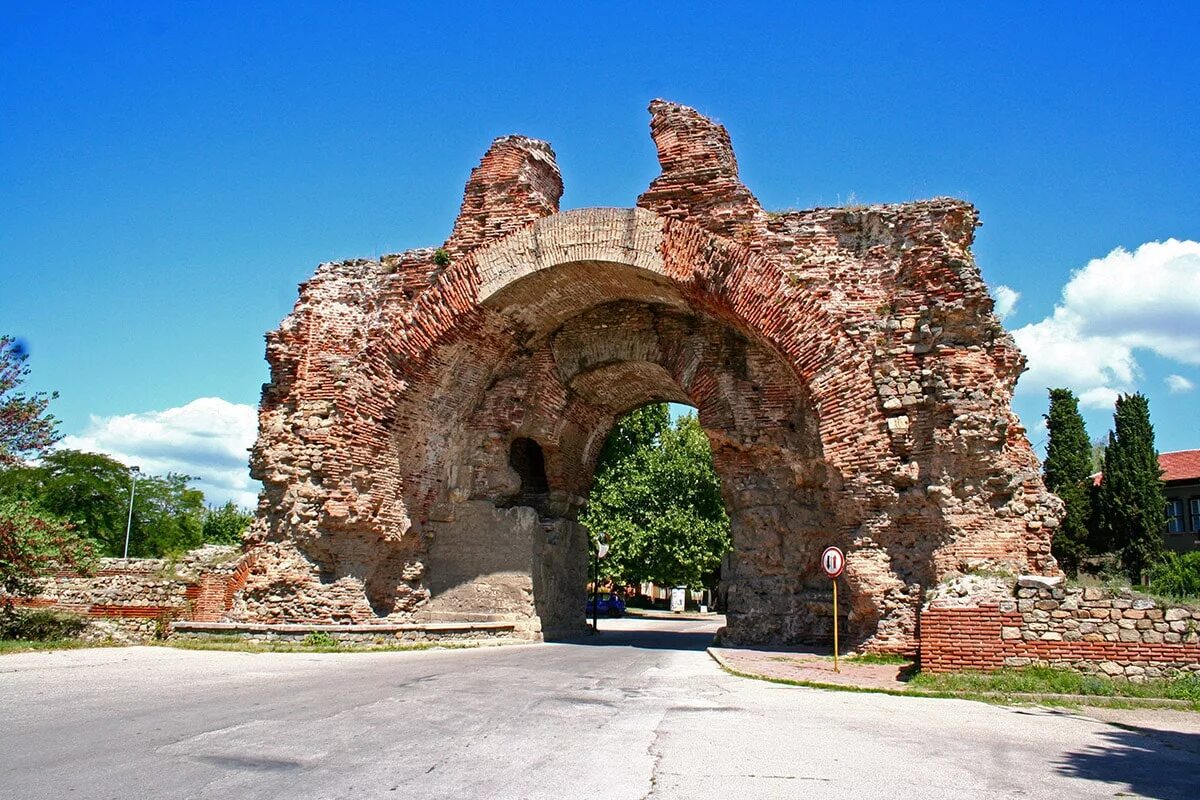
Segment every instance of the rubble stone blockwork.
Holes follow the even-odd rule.
[[[264,388],[251,470],[264,486],[250,543],[255,563],[227,619],[254,622],[383,622],[490,618],[516,621],[529,637],[582,628],[588,535],[577,522],[603,440],[619,416],[650,401],[694,404],[710,441],[732,525],[735,550],[723,577],[728,599],[727,642],[818,642],[830,633],[829,586],[818,570],[818,553],[830,543],[846,549],[844,628],[854,642],[877,649],[912,649],[923,591],[954,571],[984,566],[1051,575],[1058,571],[1049,546],[1062,506],[1043,486],[1035,457],[1009,402],[1024,361],[1000,323],[969,249],[979,217],[971,204],[948,198],[901,204],[767,213],[741,181],[726,128],[683,106],[656,100],[649,110],[662,173],[632,208],[559,211],[562,181],[549,144],[515,135],[498,139],[471,175],[452,235],[442,248],[321,265],[278,330],[267,336],[271,381]]]
[[[995,670],[1003,667],[1052,666],[1136,681],[1200,672],[1200,608],[1165,603],[1124,590],[1064,585],[1061,581],[1021,577],[1016,588],[996,596],[936,597],[921,611],[920,665],[923,671]]]
[[[79,615],[90,620],[84,637],[98,639],[138,640],[162,634],[171,620],[214,621],[220,619],[232,605],[233,597],[243,584],[254,558],[231,546],[207,545],[189,552],[178,559],[101,558],[96,569],[86,574],[66,570],[38,581],[38,594],[33,599],[17,598],[15,604],[28,608],[39,608]]]

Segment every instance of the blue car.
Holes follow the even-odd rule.
[[[590,618],[593,614],[613,617],[620,617],[625,613],[626,605],[623,599],[617,593],[609,593],[600,596],[594,601],[590,595],[585,606],[586,614]]]

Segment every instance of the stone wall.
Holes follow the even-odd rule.
[[[740,179],[728,130],[686,106],[655,100],[649,125],[662,172],[632,208],[560,211],[561,177],[549,144],[515,135],[497,139],[471,174],[451,237],[440,247],[323,265],[301,287],[296,307],[266,341],[272,380],[264,387],[251,473],[264,483],[250,544],[256,561],[227,618],[250,623],[401,623],[428,614],[509,614],[533,631],[583,628],[581,563],[586,561],[586,538],[576,524],[604,438],[620,415],[648,402],[690,402],[709,438],[733,528],[734,551],[723,574],[728,604],[727,641],[792,643],[827,639],[829,617],[816,555],[830,543],[847,551],[845,640],[879,650],[913,649],[923,593],[951,572],[980,566],[1057,575],[1049,544],[1062,504],[1043,487],[1036,458],[1009,404],[1023,360],[999,322],[970,250],[979,214],[967,202],[946,198],[899,204],[768,213]],[[544,454],[547,489],[533,502],[511,460],[517,439],[533,440]]]
[[[1200,608],[1166,605],[1127,590],[1114,592],[1104,588],[1067,586],[1060,580],[1023,577],[1009,597],[939,597],[931,601],[920,615],[920,666],[923,671],[993,670],[1005,667],[1050,665],[1138,681],[1190,672],[1200,674]]]
[[[52,610],[81,615],[93,620],[92,635],[148,638],[155,635],[165,635],[167,623],[176,619],[203,621],[217,620],[229,611],[234,594],[243,585],[252,561],[237,548],[230,546],[206,546],[190,552],[177,560],[104,558],[91,573],[65,572],[40,580],[38,593],[33,599],[17,601],[19,606]]]
[[[475,622],[429,622],[409,624],[321,625],[232,623],[177,621],[171,623],[172,638],[194,641],[211,641],[216,638],[259,644],[312,644],[314,634],[324,643],[330,642],[358,649],[367,649],[418,644],[462,645],[469,644],[517,644],[530,642],[531,636],[517,630],[513,622],[488,620]]]

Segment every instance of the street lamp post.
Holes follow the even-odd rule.
[[[589,632],[593,634],[598,633],[598,592],[599,570],[599,548],[597,547],[593,561],[593,568],[592,617],[592,626]]]
[[[593,611],[592,625],[589,633],[598,633],[598,602],[600,561],[608,554],[610,547],[607,534],[601,534],[595,541],[595,553],[593,575],[593,592],[592,597]]]
[[[137,466],[130,467],[131,481],[131,488],[129,508],[124,546],[123,558],[128,558],[128,554],[134,499],[137,476],[140,472],[140,468]]]

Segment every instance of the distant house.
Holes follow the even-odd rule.
[[[1159,458],[1166,500],[1164,543],[1167,549],[1178,552],[1187,552],[1200,549],[1200,449],[1160,453]],[[1103,472],[1091,475],[1094,485],[1099,486],[1103,479]]]
[[[1159,454],[1159,463],[1163,470],[1164,492],[1166,499],[1166,527],[1165,542],[1168,549],[1182,552],[1200,549],[1200,448]]]

